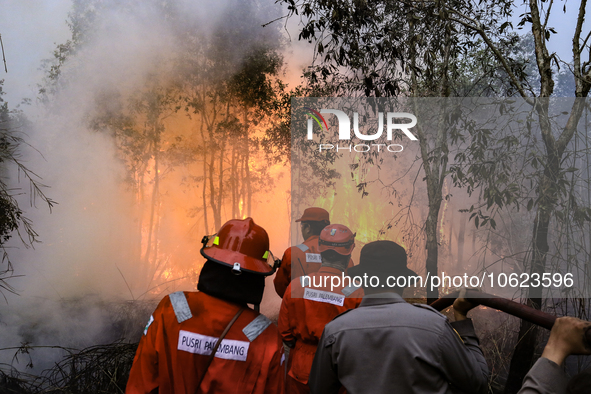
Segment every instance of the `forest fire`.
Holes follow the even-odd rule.
[[[307,207],[321,207],[330,213],[330,223],[346,225],[356,236],[351,261],[359,265],[361,248],[374,241],[393,241],[406,250],[408,268],[417,273],[415,286],[408,286],[403,296],[422,303],[455,291],[458,284],[538,308],[536,313],[587,318],[591,313],[591,276],[589,268],[591,222],[589,80],[589,36],[585,3],[565,6],[564,17],[576,27],[568,37],[550,26],[552,7],[530,0],[517,29],[515,8],[484,2],[476,10],[457,2],[401,2],[322,2],[316,1],[58,0],[40,2],[37,9],[13,1],[0,16],[4,64],[10,72],[0,79],[0,163],[3,175],[0,186],[0,245],[5,253],[0,265],[0,293],[6,302],[0,311],[0,391],[31,393],[58,386],[66,392],[122,392],[125,386],[137,343],[158,302],[172,292],[195,292],[206,260],[200,253],[202,236],[215,234],[229,219],[251,219],[269,234],[271,254],[279,258],[287,248],[305,242],[298,219]],[[493,305],[471,312],[490,371],[492,393],[516,391],[546,337],[520,320],[498,312]],[[272,325],[277,322],[282,301],[270,275],[263,280],[266,285],[260,309]],[[572,374],[590,363],[588,357],[565,363]],[[327,301],[346,299],[322,293]],[[69,21],[58,31],[56,19]],[[309,259],[322,263],[320,253]]]

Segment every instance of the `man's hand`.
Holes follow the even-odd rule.
[[[542,357],[549,359],[559,365],[563,363],[567,356],[573,354],[591,354],[591,345],[586,341],[585,332],[591,328],[591,323],[574,317],[562,317],[557,319],[551,331],[550,336],[543,352]]]
[[[454,313],[455,321],[459,321],[467,319],[467,313],[472,309],[479,305],[469,301],[465,298],[466,290],[465,288],[462,288],[458,297],[453,304],[453,309]]]

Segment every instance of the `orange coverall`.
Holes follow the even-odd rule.
[[[278,295],[283,298],[287,288],[292,280],[303,275],[308,275],[318,271],[321,266],[321,256],[318,250],[318,244],[319,236],[311,236],[302,243],[302,244],[288,248],[284,253],[281,265],[277,271],[276,275],[273,280],[275,289]],[[354,265],[352,260],[350,260],[347,269]]]
[[[196,386],[203,373],[215,342],[239,309],[239,305],[225,301],[202,292],[177,292],[163,298],[154,312],[145,330],[134,359],[126,390],[127,394],[150,393],[169,394],[190,393],[284,393],[283,346],[277,328],[265,317],[247,307],[235,322],[221,343],[198,391]],[[184,294],[186,300],[184,312],[176,300]],[[177,309],[181,310],[187,319],[180,323]],[[190,308],[189,317],[185,315]]]
[[[331,276],[337,276],[342,279],[342,272],[336,268],[328,267],[321,267],[319,271],[309,275],[310,279],[302,286],[303,277],[293,280],[286,291],[281,305],[278,322],[278,327],[284,341],[289,343],[295,341],[295,347],[290,351],[288,365],[287,392],[309,392],[307,385],[309,375],[317,346],[326,324],[339,314],[347,310],[356,308],[360,303],[364,293],[362,289],[342,285],[331,289]],[[319,286],[321,282],[328,286]]]

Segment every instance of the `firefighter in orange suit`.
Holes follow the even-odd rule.
[[[216,235],[204,238],[201,253],[207,260],[200,273],[197,292],[177,292],[165,297],[158,306],[146,326],[132,366],[126,390],[129,394],[144,393],[284,393],[284,356],[280,333],[267,317],[249,308],[247,304],[260,304],[264,289],[265,277],[275,272],[276,265],[269,250],[269,239],[265,230],[248,217],[244,220],[231,220],[224,224]]]
[[[295,221],[300,222],[302,235],[305,241],[301,244],[288,248],[284,253],[281,264],[274,279],[274,283],[275,289],[278,295],[283,298],[285,292],[292,279],[318,271],[321,265],[321,260],[318,248],[318,237],[323,228],[330,224],[329,213],[322,208],[314,207],[306,208],[301,218]],[[348,268],[354,265],[351,259],[348,264]]]
[[[310,207],[305,210],[301,218],[295,221],[300,223],[302,236],[304,239],[304,243],[288,248],[284,253],[281,265],[274,279],[275,290],[280,297],[283,297],[286,290],[292,279],[318,271],[321,264],[321,260],[318,248],[318,237],[322,229],[326,226],[330,224],[329,214],[325,209],[317,207]]]
[[[349,309],[357,308],[364,294],[362,289],[354,286],[350,278],[346,277],[344,272],[350,260],[350,255],[355,246],[354,241],[355,236],[348,227],[338,224],[334,224],[323,228],[319,238],[319,249],[322,259],[321,268],[316,272],[293,280],[285,293],[281,306],[278,324],[284,342],[292,349],[289,353],[288,372],[286,379],[286,393],[309,393],[308,378],[319,340],[326,324],[339,314]]]

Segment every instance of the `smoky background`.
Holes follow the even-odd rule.
[[[488,282],[479,290],[526,304],[540,301],[540,309],[551,315],[588,317],[590,225],[589,118],[588,100],[569,98],[537,99],[533,102],[520,99],[456,98],[297,98],[292,101],[292,220],[308,206],[321,206],[331,213],[331,223],[344,224],[357,234],[352,258],[358,265],[360,249],[370,241],[388,239],[406,248],[409,267],[425,279],[427,275],[454,276],[492,274],[495,279],[494,288]],[[522,320],[497,310],[482,306],[470,311],[490,372],[490,391],[501,390],[507,379]],[[509,282],[510,276],[540,272],[540,246],[544,238],[548,243],[542,272],[573,276],[572,287],[561,285],[550,288],[519,287],[523,280]],[[557,171],[550,172],[553,181],[547,182],[550,155],[544,145],[541,123],[555,136],[572,126],[571,113],[581,116],[570,142],[566,144]],[[336,115],[323,114],[329,130],[313,121],[313,140],[307,140],[308,120],[312,118],[310,110],[341,109],[351,121],[351,140],[339,140]],[[391,142],[386,139],[386,112],[410,113],[417,117],[417,125],[409,130],[419,139],[412,140],[395,131]],[[425,287],[407,287],[403,295],[408,302],[423,304],[456,290],[447,283],[431,292]],[[358,112],[359,130],[364,135],[379,134],[379,112],[384,113],[384,131],[377,140],[360,140],[353,132],[354,112]],[[588,357],[570,357],[566,363],[566,370],[573,374],[589,366]],[[539,341],[532,351],[540,355],[549,332],[541,329],[535,334]],[[389,144],[403,145],[404,150],[396,153],[383,149]],[[292,227],[292,245],[302,242],[300,234]],[[543,208],[552,213],[550,221],[542,227]],[[506,287],[500,287],[496,278],[507,277]],[[334,145],[333,149],[320,149],[320,144]],[[546,238],[540,236],[539,229],[547,229]],[[453,320],[449,309],[442,312]]]
[[[282,11],[273,1],[151,1],[79,0],[68,2],[9,2],[1,26],[12,26],[14,30],[1,29],[9,68],[4,91],[12,109],[20,100],[15,91],[30,99],[17,106],[31,122],[19,130],[30,145],[21,148],[21,160],[38,175],[44,191],[56,203],[50,213],[40,200],[33,201],[16,168],[3,175],[12,182],[16,197],[40,238],[33,248],[24,247],[15,235],[6,246],[14,265],[13,277],[9,279],[17,294],[4,293],[5,301],[0,308],[0,363],[9,369],[39,374],[73,351],[116,341],[137,341],[156,303],[166,294],[180,290],[195,290],[203,259],[199,253],[202,235],[215,233],[220,224],[232,218],[250,216],[269,232],[272,252],[279,258],[289,242],[289,174],[285,154],[266,155],[262,142],[277,116],[232,99],[231,115],[205,126],[205,117],[228,110],[230,99],[218,93],[218,102],[205,98],[228,87],[232,78],[252,65],[266,75],[243,89],[277,88],[277,79],[295,79],[306,60],[299,48],[290,46],[282,24],[264,25],[280,16]],[[204,181],[231,172],[233,154],[250,170],[252,189],[248,193],[237,187],[237,201],[230,201],[230,192],[219,192],[219,184],[203,186]],[[269,277],[261,311],[275,319],[280,305]],[[204,170],[204,157],[215,157],[215,171]],[[210,196],[216,194],[217,212],[213,212]],[[254,53],[269,54],[253,64]],[[295,59],[287,70],[284,59]],[[201,132],[211,128],[213,139]],[[21,61],[26,67],[12,68]],[[273,71],[263,71],[272,63]]]
[[[353,258],[357,264],[360,250],[366,243],[383,239],[395,241],[407,249],[409,267],[425,279],[427,275],[427,237],[436,236],[438,254],[435,274],[450,276],[481,276],[486,272],[483,292],[513,299],[527,299],[530,282],[523,279],[509,283],[508,277],[532,273],[532,237],[537,209],[543,203],[537,195],[544,166],[545,150],[540,129],[540,119],[524,99],[449,98],[299,98],[292,101],[292,213],[301,213],[308,206],[320,206],[331,212],[331,222],[345,224],[357,233]],[[556,212],[549,226],[549,247],[543,272],[561,276],[570,273],[573,286],[565,286],[563,281],[544,288],[542,297],[548,302],[563,297],[588,298],[590,292],[588,221],[591,194],[589,180],[589,114],[586,106],[573,139],[566,148],[561,171],[555,175],[553,184],[543,186],[557,189]],[[348,115],[351,123],[351,140],[339,140],[337,117],[328,113],[322,114],[329,127],[313,122],[313,141],[307,138],[310,108],[320,112],[324,109],[340,109]],[[548,116],[554,134],[567,127],[570,111],[577,98],[553,98],[540,103],[548,105]],[[425,143],[409,139],[401,130],[394,130],[391,141],[386,138],[387,112],[415,114],[418,124],[409,130]],[[439,165],[436,183],[441,187],[441,197],[434,234],[428,234],[427,227],[430,206],[428,177],[434,174],[435,164]],[[363,135],[380,135],[376,140],[361,140],[354,134],[354,112],[358,113],[358,128]],[[407,288],[408,297],[427,297],[425,288]],[[447,143],[443,149],[436,143],[445,127]],[[447,283],[439,289],[439,296],[450,292],[454,288]],[[293,229],[291,243],[301,242],[301,234]],[[379,130],[379,113],[383,114],[383,132]],[[386,147],[396,143],[392,149],[402,152],[389,152]],[[492,287],[488,279],[490,273],[494,279]],[[402,124],[411,120],[396,119]]]

